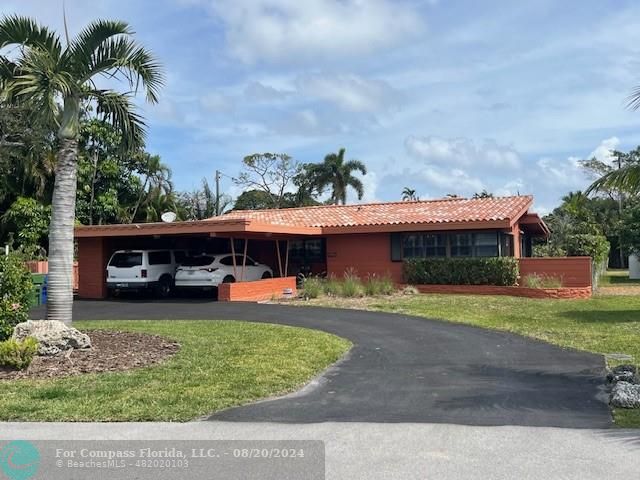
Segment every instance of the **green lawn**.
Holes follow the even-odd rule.
[[[628,270],[608,270],[604,275],[600,276],[599,283],[599,287],[619,286],[640,286],[640,280],[636,279],[629,279],[629,274]]]
[[[306,329],[266,324],[226,321],[165,321],[101,322],[77,322],[74,326],[83,330],[100,328],[152,333],[172,338],[181,343],[181,350],[171,359],[161,365],[119,373],[92,374],[53,380],[0,381],[0,419],[36,421],[187,421],[218,410],[247,403],[257,399],[294,391],[341,357],[351,347],[348,341],[326,333]]]
[[[410,295],[349,300],[324,297],[308,302],[309,304],[377,310],[415,315],[474,325],[485,328],[504,330],[539,339],[562,346],[599,353],[624,353],[634,356],[636,364],[640,363],[640,296],[597,296],[587,300],[539,300],[502,296],[422,295]],[[617,425],[640,428],[640,410],[619,410],[614,412]]]

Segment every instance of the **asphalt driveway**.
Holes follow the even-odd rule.
[[[515,425],[587,428],[605,428],[613,425],[606,401],[603,358],[597,355],[569,350],[510,334],[404,315],[324,308],[244,303],[219,303],[201,299],[164,300],[77,301],[74,306],[75,320],[150,319],[154,320],[191,319],[225,319],[275,323],[323,330],[351,340],[355,344],[347,357],[302,391],[292,395],[218,412],[209,420],[306,423],[315,422],[377,422],[446,423],[470,425]],[[31,317],[41,318],[44,311],[36,309]]]

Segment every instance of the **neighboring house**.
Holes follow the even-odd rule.
[[[538,215],[529,211],[534,199],[530,196],[508,197],[472,199],[456,198],[437,200],[360,204],[341,206],[334,205],[273,210],[234,211],[222,216],[200,221],[142,224],[83,226],[76,228],[80,274],[79,297],[102,298],[106,294],[104,274],[106,262],[113,250],[130,248],[171,248],[188,249],[195,252],[235,252],[241,256],[245,251],[256,260],[271,266],[276,276],[294,275],[298,273],[342,276],[349,269],[364,277],[371,274],[389,275],[397,282],[402,282],[402,259],[410,257],[447,256],[454,257],[485,256],[531,257],[531,242],[533,237],[546,237],[550,231]]]

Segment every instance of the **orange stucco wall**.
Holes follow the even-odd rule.
[[[218,289],[218,301],[256,301],[269,300],[273,298],[282,298],[286,296],[296,296],[296,277],[285,277],[283,278],[275,278],[248,282],[226,283],[220,285]]]
[[[107,240],[101,237],[83,238],[78,239],[78,263],[79,267],[78,272],[79,281],[78,290],[78,297],[89,299],[98,299],[105,298],[107,294],[106,283],[106,274],[105,267],[111,252],[107,247]]]
[[[327,262],[327,275],[342,278],[346,270],[353,269],[358,276],[364,278],[368,275],[389,276],[397,283],[402,282],[402,262],[391,262],[391,237],[389,233],[374,234],[336,235],[328,236],[326,240]]]
[[[534,258],[524,258],[520,259],[520,278],[534,274],[556,277],[561,279],[563,287],[592,287],[592,264],[591,257],[556,257]]]

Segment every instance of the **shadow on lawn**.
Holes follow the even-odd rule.
[[[589,310],[571,311],[559,312],[557,315],[578,322],[597,323],[617,323],[640,322],[640,309],[630,309],[628,310]]]

